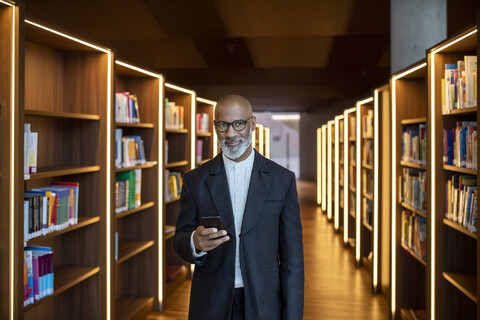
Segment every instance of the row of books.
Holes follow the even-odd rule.
[[[356,168],[352,166],[350,166],[349,169],[349,185],[354,186],[356,185]]]
[[[196,162],[201,162],[203,159],[203,140],[201,139],[197,139],[196,144]]]
[[[402,243],[419,256],[422,260],[426,261],[427,256],[426,239],[426,218],[416,215],[409,211],[404,210],[402,213],[402,230],[401,239]]]
[[[444,144],[443,157],[444,163],[446,164],[464,168],[477,169],[477,121],[462,121],[457,123],[455,128],[443,130],[443,146]]]
[[[367,164],[373,166],[373,140],[371,139],[369,139],[363,142],[363,161]]]
[[[24,307],[31,305],[40,300],[48,296],[53,295],[54,291],[53,253],[50,247],[28,246],[24,248]]]
[[[38,137],[38,132],[31,132],[31,123],[25,123],[24,126],[24,174],[26,178],[31,174],[35,174],[37,171],[37,159]]]
[[[165,201],[169,201],[176,198],[180,196],[183,183],[183,178],[181,173],[179,172],[170,172],[169,170],[165,170],[165,179],[166,183],[165,192]]]
[[[165,100],[165,128],[168,129],[183,129],[184,127],[184,108],[185,107],[176,105],[174,101],[169,101],[167,97]]]
[[[120,127],[115,130],[115,143],[116,147],[115,158],[115,164],[116,168],[129,167],[141,164],[147,163],[145,153],[144,144],[141,136],[123,136],[123,131]]]
[[[370,200],[366,198],[363,198],[363,202],[364,208],[363,206],[364,212],[364,217],[365,221],[369,226],[373,226],[372,220],[373,212],[373,202]]]
[[[373,173],[371,170],[365,170],[364,173],[363,190],[370,195],[373,195],[374,188]]]
[[[209,114],[205,113],[197,113],[196,116],[196,132],[199,133],[209,133],[210,131],[209,120]]]
[[[399,182],[400,183],[399,190],[399,195],[400,201],[405,203],[417,210],[422,212],[426,212],[426,172],[421,170],[408,168],[403,168],[402,176]]]
[[[456,109],[460,109],[468,107],[473,107],[477,105],[477,56],[467,56],[464,59],[457,62],[457,64],[446,64],[445,67],[444,77],[442,80],[442,109],[444,113],[448,113],[452,110]]]
[[[363,128],[364,130],[363,135],[366,136],[373,136],[373,109],[368,109],[367,111],[367,115],[364,115],[363,118]]]
[[[115,212],[119,213],[137,208],[141,205],[141,194],[142,172],[141,168],[132,170],[121,172],[116,173],[115,194]]]
[[[354,116],[350,116],[349,119],[349,135],[348,133],[349,138],[355,138],[356,136],[356,117]]]
[[[52,185],[25,191],[24,196],[24,241],[28,241],[32,239],[52,232],[61,230],[78,223],[79,182],[53,182]]]
[[[131,94],[128,92],[116,92],[115,97],[116,123],[140,123],[140,118],[139,111],[138,100],[135,94]]]
[[[456,222],[474,233],[477,233],[476,223],[477,219],[477,177],[469,175],[460,175],[454,174],[445,184],[445,217],[450,220]]]
[[[427,131],[426,124],[422,123],[421,124],[407,125],[402,126],[402,161],[408,162],[420,165],[426,165],[426,151]]]

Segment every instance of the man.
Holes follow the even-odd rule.
[[[180,209],[174,241],[174,249],[181,258],[190,263],[196,264],[192,282],[189,315],[190,320],[226,320],[230,319],[265,320],[301,320],[303,316],[304,290],[304,270],[302,232],[295,178],[294,174],[252,150],[251,139],[256,123],[249,100],[237,95],[228,95],[218,101],[215,111],[215,127],[222,153],[207,163],[185,174],[180,202]],[[224,230],[202,226],[200,222],[203,216],[221,216]]]

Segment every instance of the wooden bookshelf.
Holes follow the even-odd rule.
[[[355,236],[356,228],[355,224],[356,202],[355,198],[356,194],[356,177],[354,164],[356,160],[356,137],[357,133],[356,126],[356,108],[351,108],[344,111],[343,142],[343,176],[344,180],[343,183],[345,192],[344,192],[343,215],[343,242],[345,247],[353,248],[356,246],[351,244],[356,242]]]
[[[107,290],[107,239],[111,234],[108,189],[112,186],[107,173],[113,166],[107,162],[107,154],[112,146],[107,144],[110,127],[111,107],[111,86],[113,76],[110,70],[113,64],[112,54],[109,50],[33,23],[24,21],[24,32],[18,36],[22,46],[20,63],[25,70],[24,103],[21,117],[25,120],[19,125],[23,129],[23,123],[31,123],[31,132],[38,132],[37,173],[24,180],[20,194],[27,190],[50,185],[54,181],[79,182],[78,223],[65,229],[28,241],[50,247],[54,253],[54,294],[24,309],[23,304],[23,248],[16,254],[18,282],[15,291],[19,296],[17,317],[26,319],[43,318],[67,318],[73,314],[86,318],[106,318],[108,306],[106,302]],[[17,224],[16,232],[23,240],[23,214]],[[23,138],[19,138],[18,146],[23,146]],[[93,307],[84,308],[85,304]]]
[[[136,319],[145,319],[151,311],[154,305],[154,298],[152,297],[125,296],[116,300],[116,304],[117,308],[116,309],[117,319],[121,320]]]
[[[195,160],[196,166],[199,166],[209,160],[213,158],[217,153],[217,141],[213,123],[214,117],[214,111],[216,104],[216,102],[198,97],[196,99],[196,117],[194,120],[196,125],[195,136],[196,134],[195,143],[196,141],[195,150],[196,159]],[[206,125],[205,131],[199,131],[198,122],[198,118],[199,114],[204,114],[208,115],[208,122]]]
[[[262,155],[264,155],[264,126],[261,124],[257,123],[256,126],[254,133],[252,135],[252,142],[253,148],[254,148]]]
[[[478,319],[480,314],[477,302],[477,295],[479,256],[478,252],[479,248],[477,236],[470,235],[468,230],[460,225],[445,219],[447,210],[445,184],[455,175],[473,176],[478,184],[480,180],[476,169],[461,168],[454,165],[445,165],[443,159],[444,149],[443,134],[444,130],[452,130],[459,121],[479,121],[478,104],[478,96],[475,107],[465,105],[469,108],[446,110],[442,104],[442,80],[445,76],[445,64],[456,64],[461,60],[465,60],[465,56],[472,55],[478,60],[479,37],[476,25],[438,44],[428,51],[429,107],[428,123],[435,131],[429,130],[433,150],[430,158],[429,167],[432,171],[429,183],[433,187],[430,191],[431,202],[435,204],[431,213],[431,235],[436,236],[430,239],[435,258],[433,271],[429,274],[431,286],[430,290],[435,293],[432,299],[432,310],[439,319],[455,318],[460,319]]]
[[[340,139],[341,136],[343,136],[344,120],[344,114],[335,117],[334,131],[334,156],[336,160],[334,163],[334,199],[335,197],[334,205],[334,228],[336,232],[340,232],[343,225],[343,196],[344,198],[343,177],[344,174],[343,169],[343,156],[344,152],[343,143]]]
[[[196,166],[195,161],[196,121],[196,105],[197,101],[195,92],[166,82],[164,89],[164,96],[169,102],[173,102],[178,106],[183,106],[184,110],[183,115],[183,128],[177,130],[169,129],[165,126],[163,142],[164,140],[163,148],[166,149],[166,141],[168,141],[168,155],[165,151],[163,162],[162,171],[178,172],[183,176],[187,172]],[[161,269],[162,284],[164,289],[161,299],[163,310],[166,298],[170,296],[186,278],[186,275],[178,278],[176,282],[177,286],[173,287],[171,283],[167,283],[167,276],[166,271],[168,265],[176,265],[185,266],[187,270],[190,270],[190,265],[185,263],[182,259],[178,257],[174,251],[172,237],[165,237],[165,225],[176,225],[180,206],[179,195],[170,199],[165,198],[163,201],[162,231],[163,237],[163,259]],[[166,105],[165,103],[164,114],[164,124],[167,123]],[[164,188],[168,188],[167,176],[164,179]],[[211,119],[213,122],[213,113]]]
[[[411,249],[402,242],[402,211],[409,211],[402,203],[399,193],[399,182],[402,177],[404,168],[425,172],[424,168],[405,166],[405,160],[402,153],[402,136],[404,128],[423,125],[427,117],[427,70],[425,61],[421,61],[393,75],[390,80],[391,96],[391,129],[393,166],[390,180],[391,186],[391,198],[393,202],[391,213],[391,242],[393,242],[391,257],[393,273],[391,277],[390,288],[395,288],[395,292],[390,292],[391,306],[396,306],[392,311],[392,317],[399,318],[403,309],[426,310],[427,306],[427,268],[425,262]]]
[[[374,188],[373,181],[373,162],[374,156],[373,147],[376,142],[373,138],[374,131],[373,120],[374,102],[372,97],[367,98],[356,102],[356,125],[357,129],[356,150],[356,177],[356,212],[357,212],[355,224],[356,232],[355,231],[357,244],[356,248],[355,257],[357,265],[362,265],[363,258],[367,259],[368,257],[373,255],[373,199]]]
[[[118,137],[139,136],[144,147],[146,163],[127,167],[116,168],[112,173],[112,183],[117,180],[116,176],[121,173],[135,170],[135,174],[141,174],[140,183],[140,201],[134,206],[123,212],[117,214],[112,209],[112,233],[117,235],[117,241],[112,241],[112,252],[118,251],[118,260],[112,259],[113,271],[111,276],[112,286],[111,294],[112,300],[111,312],[114,318],[133,319],[137,316],[139,306],[157,310],[161,309],[160,305],[162,288],[159,287],[159,271],[161,267],[163,258],[158,247],[163,248],[163,231],[159,226],[163,211],[162,196],[159,189],[164,179],[163,170],[157,165],[163,161],[161,143],[163,139],[163,123],[162,119],[164,79],[161,75],[116,59],[115,66],[115,93],[128,93],[130,98],[135,97],[138,103],[138,119],[122,120],[119,116],[122,111],[117,108],[118,102],[114,104],[115,129],[111,138],[115,143],[115,148],[119,149],[123,143],[114,139]],[[111,190],[112,198],[112,207],[115,208],[117,189],[113,183]],[[123,154],[117,150],[111,156],[113,165],[115,163],[115,154]],[[120,94],[115,94],[115,100],[119,99]],[[144,301],[145,305],[135,303]]]

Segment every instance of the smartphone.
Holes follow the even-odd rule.
[[[224,230],[224,229],[221,217],[219,216],[203,216],[205,217],[201,217],[201,225],[202,225],[206,228],[217,228],[217,230]]]

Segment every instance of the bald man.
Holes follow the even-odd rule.
[[[195,265],[190,297],[189,320],[235,320],[239,319],[256,320],[301,320],[303,316],[304,292],[304,270],[302,232],[295,176],[292,172],[265,158],[252,148],[251,139],[256,123],[250,102],[239,95],[228,95],[218,101],[215,111],[215,129],[222,152],[210,161],[184,175],[180,204],[180,211],[173,240],[176,253],[184,260]],[[223,223],[223,229],[201,225],[201,217],[219,216]]]

